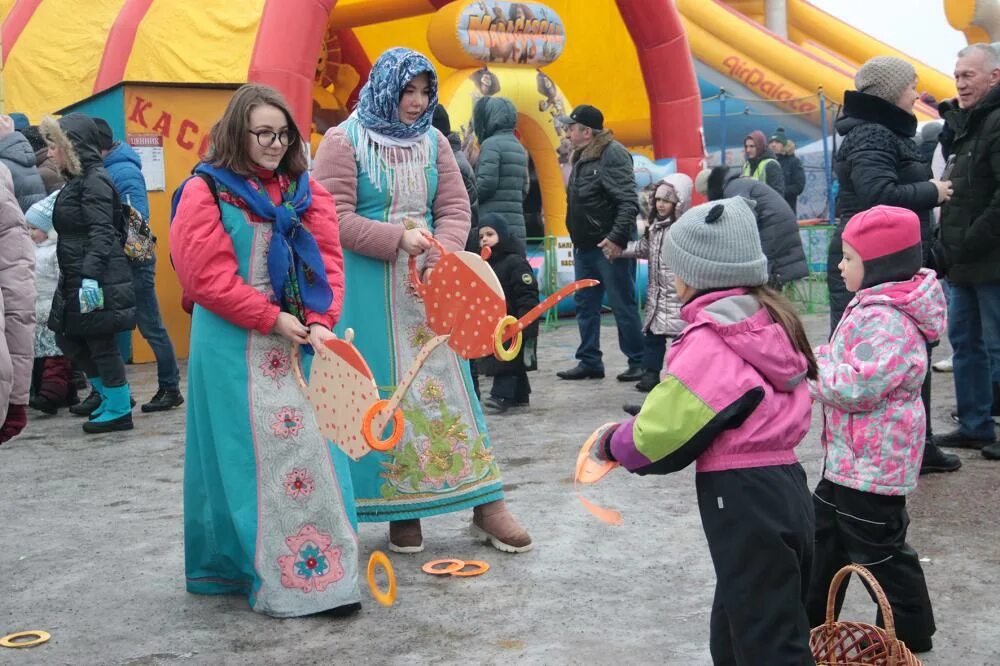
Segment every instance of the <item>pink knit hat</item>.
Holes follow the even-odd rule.
[[[908,280],[921,268],[923,257],[921,243],[920,220],[912,210],[892,206],[880,205],[854,215],[843,229],[842,240],[856,251],[863,261],[865,273],[862,289],[886,282]]]

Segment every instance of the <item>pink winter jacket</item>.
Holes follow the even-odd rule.
[[[34,246],[20,207],[15,196],[11,173],[5,165],[0,164],[0,425],[6,419],[8,404],[26,405],[29,397],[34,351],[35,304],[34,261]]]
[[[697,458],[697,472],[705,472],[793,464],[798,462],[794,450],[809,430],[811,405],[806,381],[807,361],[794,347],[786,332],[745,288],[706,293],[684,305],[681,315],[690,324],[670,348],[666,377],[649,395],[637,416],[620,424],[605,442],[605,454],[636,474],[667,473],[681,469]]]
[[[938,340],[946,326],[946,303],[942,289],[933,271],[924,268],[908,282],[886,283],[858,292],[847,308],[829,344],[818,348],[819,379],[811,388],[815,398],[822,404],[824,423],[822,441],[825,451],[824,477],[834,483],[857,490],[882,495],[905,495],[916,487],[926,436],[925,413],[920,397],[921,388],[927,369],[926,343]]]

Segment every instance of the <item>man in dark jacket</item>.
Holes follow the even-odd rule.
[[[158,376],[158,390],[151,400],[141,406],[143,412],[164,411],[184,404],[179,389],[180,374],[173,346],[162,320],[155,289],[156,256],[147,261],[129,261],[134,284],[136,311],[136,322],[140,332],[150,346],[157,360]],[[128,144],[114,141],[112,130],[105,120],[98,118],[93,119],[99,130],[100,147],[104,166],[117,190],[121,201],[130,205],[148,221],[150,212],[145,180],[141,170],[141,158]]]
[[[22,212],[26,212],[29,207],[47,196],[46,188],[36,169],[35,153],[27,139],[19,132],[14,130],[14,121],[8,116],[0,115],[0,159],[9,169],[13,178],[15,195]]]
[[[995,427],[991,417],[993,402],[993,385],[1000,381],[1000,368],[992,367],[988,351],[1000,338],[1000,85],[1000,56],[989,44],[974,44],[960,50],[955,69],[958,108],[951,108],[944,113],[945,122],[952,131],[950,178],[954,193],[941,209],[940,239],[935,248],[936,268],[947,277],[951,287],[948,320],[950,341],[954,350],[953,364],[959,425],[956,431],[934,437],[939,446],[982,449],[983,457],[994,460],[1000,459],[1000,444],[996,443]]]
[[[438,105],[433,114],[432,125],[442,133],[448,140],[457,162],[470,203],[471,211],[471,224],[470,231],[466,246],[466,250],[478,253],[480,245],[478,234],[478,196],[475,173],[465,153],[461,148],[461,137],[456,133],[451,131],[449,114],[443,105]]]
[[[556,119],[567,126],[566,134],[574,147],[571,159],[572,167],[567,188],[567,227],[574,246],[574,267],[576,279],[598,279],[602,284],[575,292],[576,317],[582,341],[576,352],[578,366],[556,374],[563,379],[603,378],[605,373],[600,346],[600,307],[606,291],[616,320],[620,348],[628,360],[628,370],[616,376],[619,381],[639,381],[643,372],[643,341],[636,297],[634,260],[617,260],[636,232],[636,219],[639,209],[631,155],[621,143],[615,141],[611,131],[603,128],[603,114],[592,105],[580,105],[568,116],[562,116]]]
[[[763,251],[768,260],[769,286],[779,289],[793,281],[804,278],[809,274],[796,216],[781,195],[769,186],[752,178],[742,177],[736,171],[724,166],[718,166],[696,179],[696,188],[711,201],[739,196],[752,201]]]
[[[473,111],[473,126],[480,148],[475,170],[480,214],[495,213],[502,215],[512,236],[523,243],[527,240],[523,209],[523,202],[528,192],[529,185],[527,152],[514,134],[517,118],[517,110],[511,101],[503,97],[488,96],[477,99]]]
[[[797,200],[803,191],[806,183],[804,170],[798,157],[794,155],[795,144],[787,138],[783,128],[779,127],[769,139],[769,146],[782,170],[784,191],[783,195],[793,212],[797,212]]]

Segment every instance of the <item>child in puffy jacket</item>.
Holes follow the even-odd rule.
[[[25,215],[35,247],[35,280],[37,293],[35,302],[36,322],[34,348],[35,356],[29,405],[33,408],[48,414],[56,414],[59,408],[79,403],[73,376],[72,364],[56,343],[54,333],[46,327],[59,277],[57,251],[57,235],[53,228],[52,215],[55,200],[59,193],[58,189],[31,206]]]
[[[512,233],[502,215],[495,213],[484,213],[479,220],[479,232],[481,248],[490,247],[489,263],[504,290],[507,314],[519,319],[539,303],[538,285],[533,271],[526,258],[524,245]],[[492,413],[504,413],[511,407],[528,405],[531,391],[527,371],[537,369],[536,348],[538,325],[538,320],[524,330],[522,348],[512,361],[500,361],[491,356],[476,360],[480,373],[495,376],[490,393],[481,404]]]
[[[664,378],[650,393],[637,416],[607,429],[598,439],[597,457],[618,462],[631,472],[664,474],[682,469],[695,460],[698,504],[717,579],[710,629],[710,651],[716,664],[814,664],[808,642],[810,629],[804,603],[813,549],[814,518],[805,474],[793,451],[809,430],[811,406],[806,378],[816,378],[816,362],[793,305],[767,286],[768,271],[753,211],[744,199],[736,197],[694,207],[673,224],[664,243],[663,259],[673,269],[686,327],[670,348]]]
[[[648,260],[648,276],[645,315],[643,326],[644,340],[643,375],[635,388],[642,392],[649,392],[659,383],[665,357],[668,340],[676,338],[686,325],[680,317],[681,304],[677,297],[673,273],[668,265],[662,260],[662,247],[669,228],[690,206],[693,182],[686,174],[678,173],[667,176],[657,183],[650,195],[650,214],[644,235],[638,240],[629,242],[622,256],[626,258],[640,258]]]
[[[897,635],[914,652],[930,651],[935,627],[928,591],[917,553],[906,543],[907,526],[906,495],[916,487],[925,441],[925,414],[920,394],[927,368],[927,343],[938,340],[946,326],[946,300],[933,270],[922,269],[920,221],[912,210],[878,205],[851,218],[843,232],[844,257],[838,267],[849,291],[856,292],[828,344],[818,348],[819,378],[811,389],[823,408],[825,461],[823,477],[813,493],[816,518],[816,553],[809,593],[808,610],[813,625],[823,622],[828,585],[837,570],[851,561],[867,567],[880,583],[892,605]]]

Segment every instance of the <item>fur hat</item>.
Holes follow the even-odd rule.
[[[894,104],[899,100],[905,90],[916,81],[917,75],[913,66],[908,62],[900,58],[889,56],[877,56],[870,59],[859,68],[855,76],[855,86],[857,91],[877,97]]]
[[[700,205],[689,210],[671,227],[663,246],[663,259],[681,281],[698,290],[760,286],[766,284],[768,277],[767,259],[762,250],[755,215],[749,202],[741,197],[734,197]]]
[[[863,262],[864,276],[861,288],[867,288],[886,282],[905,281],[913,277],[921,267],[923,258],[919,218],[912,210],[892,206],[880,205],[854,215],[843,229],[842,240],[857,252]]]
[[[698,173],[694,181],[694,190],[703,196],[707,196],[709,178],[712,172],[712,168],[705,168]]]

